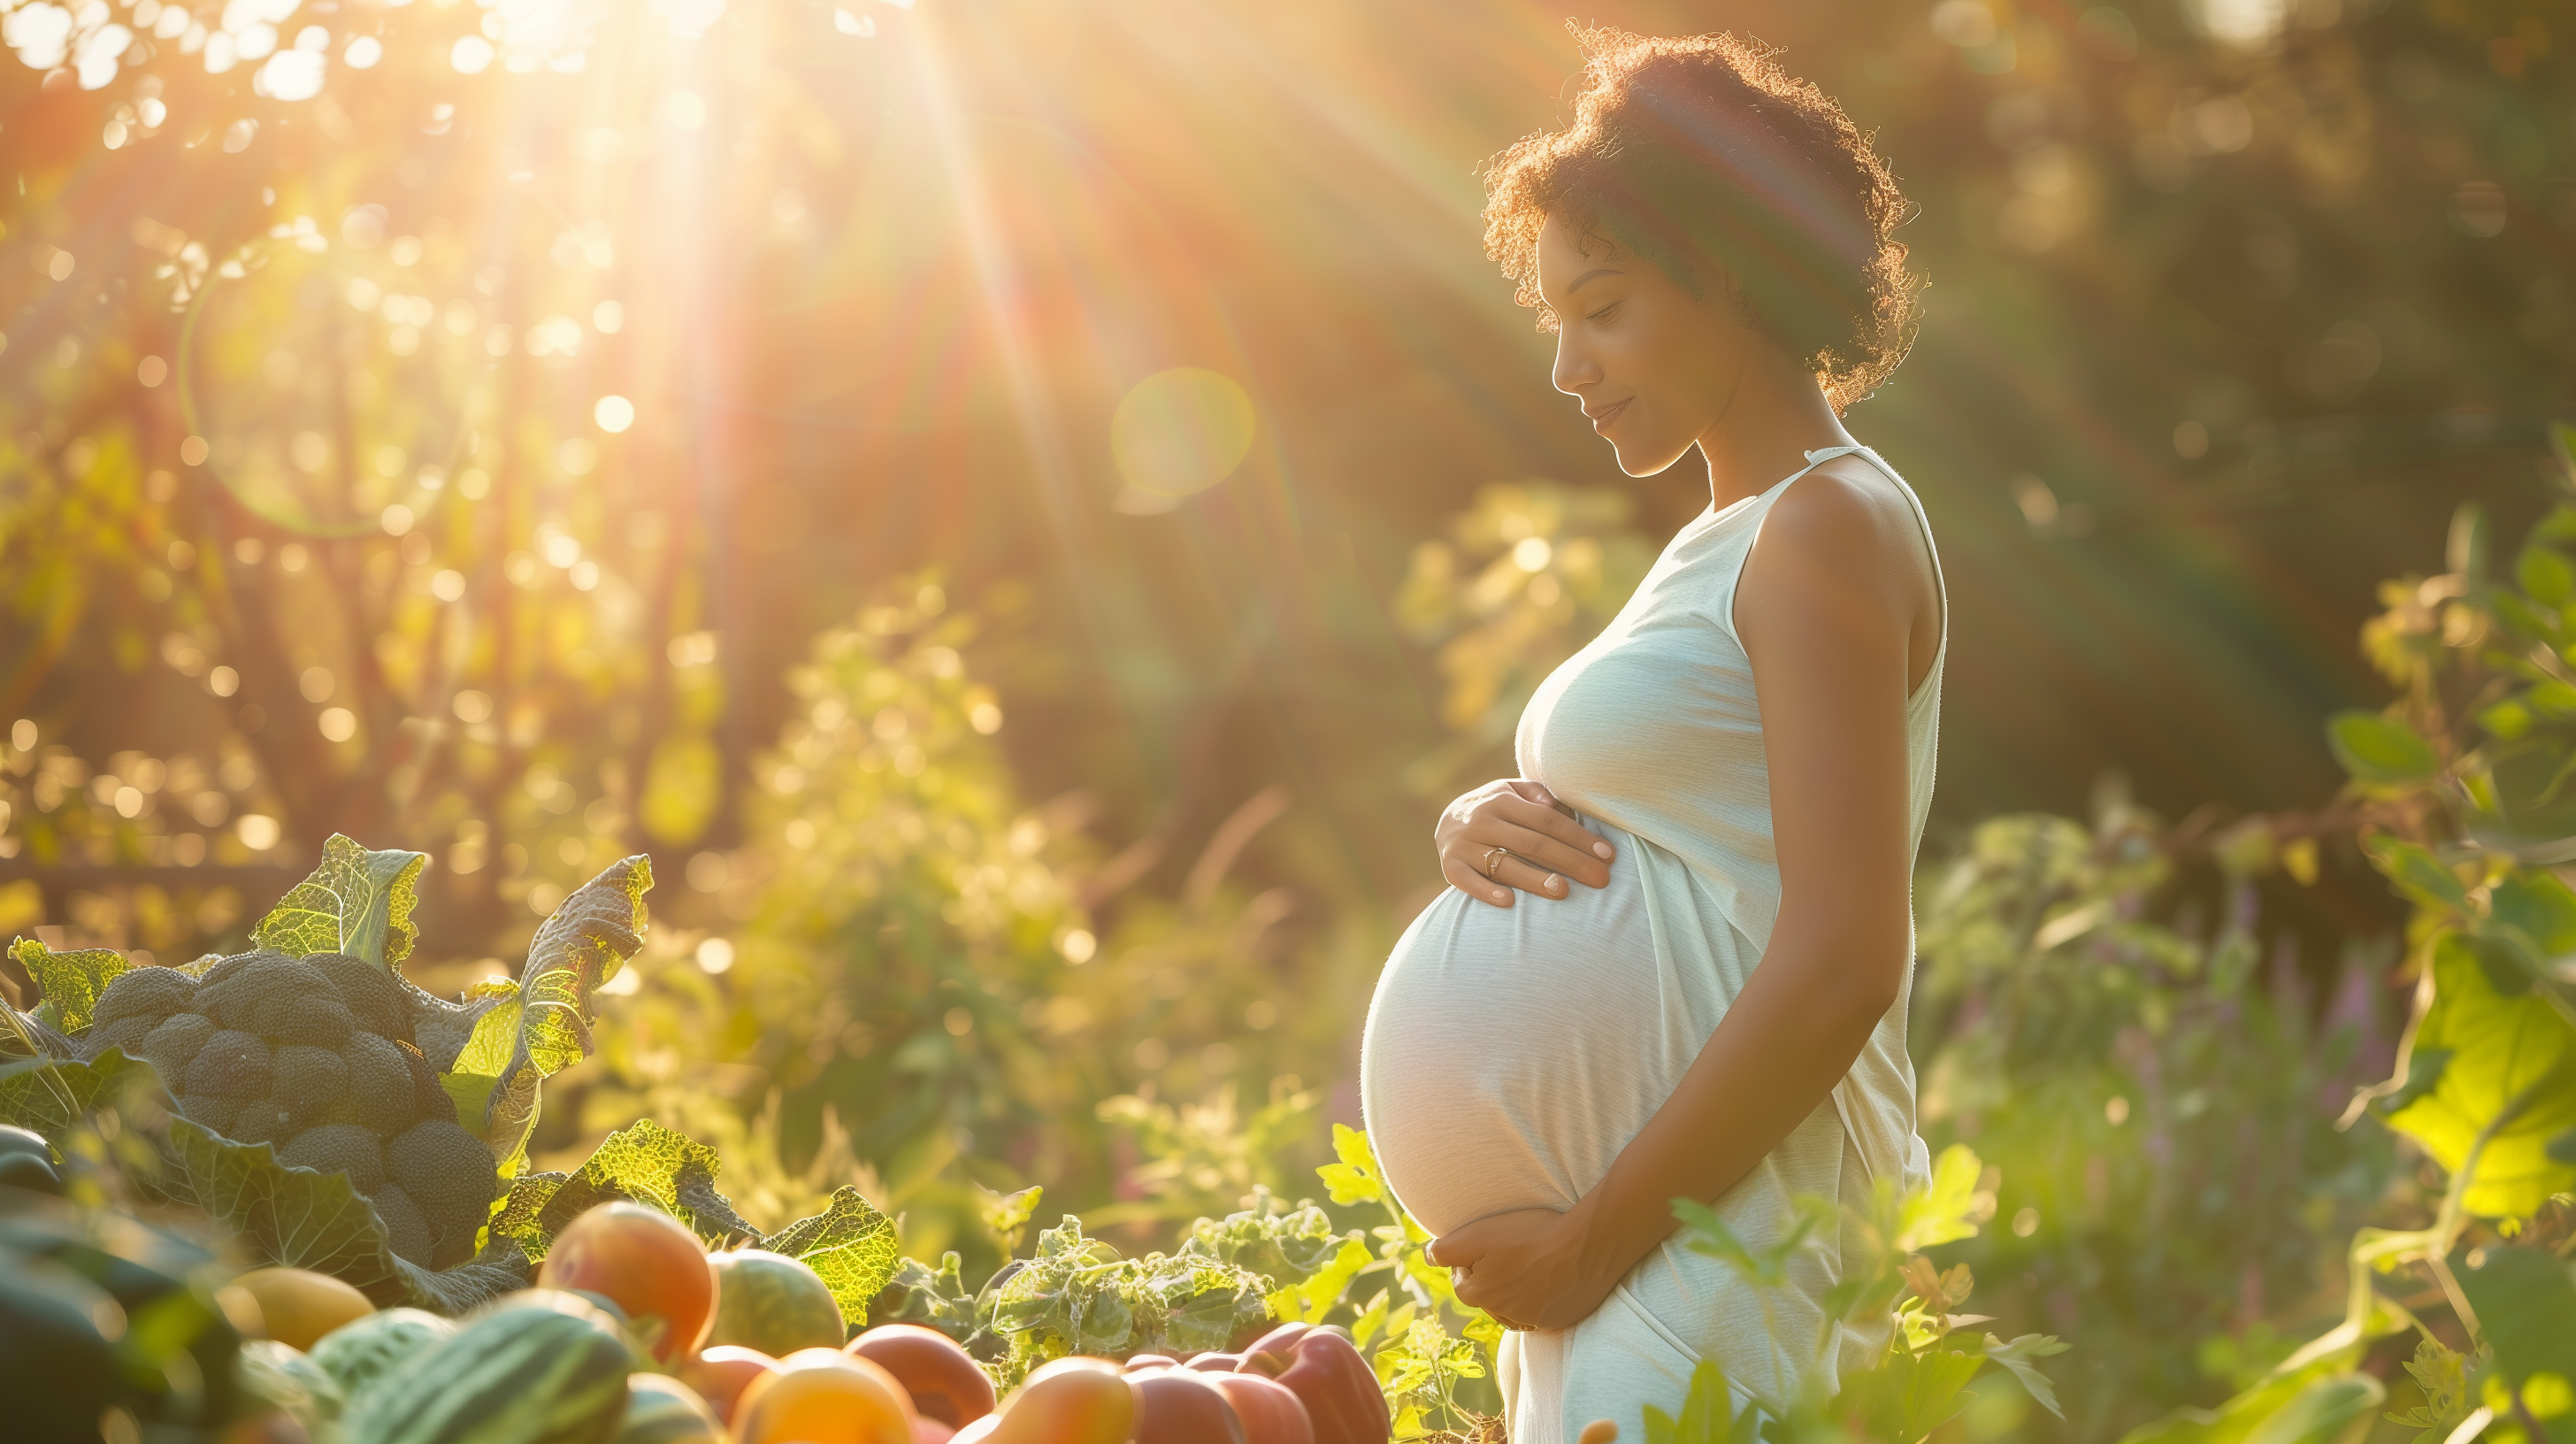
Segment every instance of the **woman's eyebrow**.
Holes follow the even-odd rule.
[[[1578,291],[1592,280],[1605,275],[1620,275],[1625,273],[1614,268],[1604,267],[1597,267],[1588,271],[1564,288],[1561,294],[1569,299]]]

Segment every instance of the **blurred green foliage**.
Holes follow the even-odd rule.
[[[2312,855],[2313,822],[2251,817],[2216,835],[2187,836],[2133,805],[2115,782],[2102,788],[2092,827],[2062,817],[2012,816],[1981,823],[1951,859],[1927,863],[1918,879],[1919,981],[1911,1039],[1922,1077],[1921,1129],[1936,1144],[1964,1140],[2001,1170],[1993,1204],[2000,1225],[1952,1253],[1983,1280],[1984,1307],[2069,1337],[2079,1350],[2063,1364],[2072,1438],[2105,1437],[2135,1420],[2140,1400],[2218,1397],[2226,1378],[2210,1378],[2202,1341],[2280,1322],[2295,1330],[2333,1303],[2325,1275],[2341,1253],[2334,1240],[2380,1201],[2398,1173],[2387,1136],[2374,1125],[2346,1133],[2334,1125],[2353,1088],[2385,1071],[2392,1027],[2382,1014],[2384,960],[2358,945],[2339,961],[2328,996],[2316,996],[2292,934],[2262,931],[2262,884],[2296,886],[2274,857]]]

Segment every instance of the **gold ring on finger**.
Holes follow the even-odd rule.
[[[1486,854],[1483,871],[1490,880],[1496,879],[1501,862],[1510,855],[1507,848],[1500,846],[1492,847]]]

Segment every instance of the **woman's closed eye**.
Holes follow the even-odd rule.
[[[1615,301],[1587,314],[1585,319],[1595,322],[1604,322],[1614,315],[1622,303]]]

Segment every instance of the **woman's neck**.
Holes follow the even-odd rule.
[[[1842,424],[1814,377],[1793,365],[1748,361],[1731,399],[1716,422],[1697,441],[1707,466],[1713,506],[1719,510],[1765,490],[1804,467],[1806,451],[1858,444]]]

